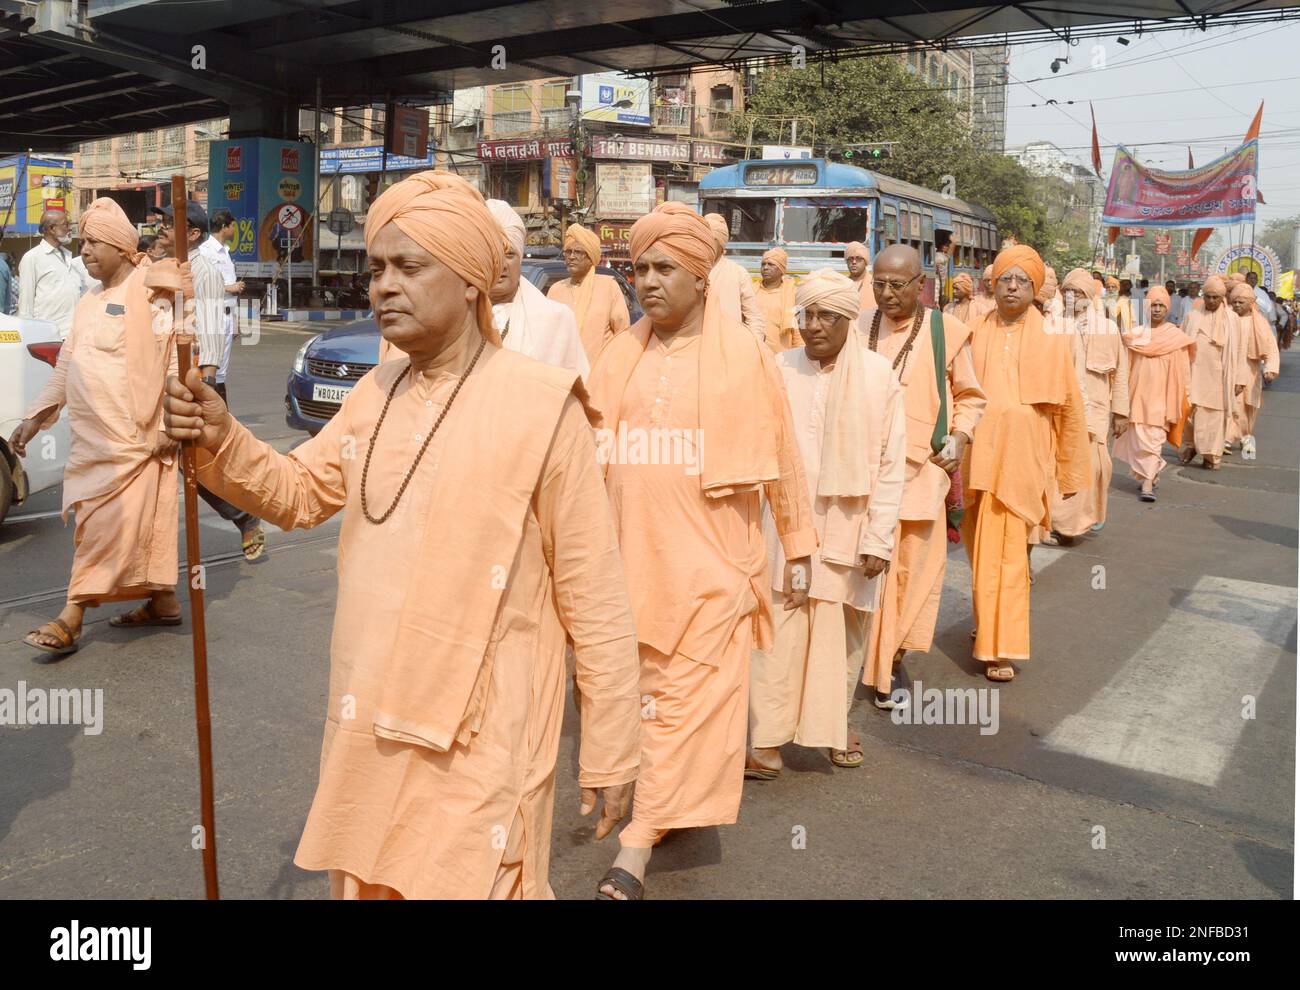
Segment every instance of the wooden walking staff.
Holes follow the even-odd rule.
[[[204,843],[202,852],[206,897],[211,900],[219,899],[216,854],[213,769],[208,683],[203,581],[195,580],[201,572],[198,514],[197,470],[194,440],[182,441],[181,458],[184,481],[184,510],[186,541],[187,576],[190,602],[195,693],[195,712],[200,770],[201,819]],[[187,201],[184,175],[172,175],[173,232],[177,262],[184,265],[188,260],[188,227],[185,213]],[[183,381],[189,369],[195,366],[193,351],[196,337],[184,326],[184,298],[182,292],[177,292],[175,314],[182,324],[176,335],[178,372]]]

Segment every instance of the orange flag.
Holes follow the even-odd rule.
[[[1213,228],[1198,228],[1194,235],[1189,255],[1189,258],[1195,259],[1197,253],[1213,233]]]
[[[1108,229],[1108,244],[1114,245],[1120,233],[1121,228],[1118,226],[1110,226]]]
[[[1097,176],[1101,178],[1101,158],[1099,141],[1095,117],[1095,111],[1090,103],[1090,112],[1092,116],[1092,146],[1091,150],[1092,158],[1092,165]]]
[[[1261,100],[1260,105],[1244,138],[1242,143],[1247,143],[1259,137],[1260,130],[1262,122],[1262,115],[1265,102]]]

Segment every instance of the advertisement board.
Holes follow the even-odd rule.
[[[47,208],[66,209],[71,197],[73,171],[71,158],[53,158],[19,155],[0,160],[0,220],[5,236],[38,234],[40,213]]]
[[[584,119],[647,126],[651,125],[650,102],[650,80],[631,77],[619,72],[602,72],[582,75],[580,84],[581,102],[581,114]],[[624,102],[628,106],[616,106]]]
[[[312,216],[316,200],[314,144],[265,138],[246,138],[210,142],[208,212],[221,208],[229,209],[236,221],[238,236],[229,246],[239,277],[287,276],[286,256],[291,254],[294,277],[309,276],[317,236]]]
[[[596,169],[597,191],[595,213],[602,218],[637,218],[652,211],[655,206],[655,185],[650,164],[597,164]]]
[[[410,171],[430,169],[434,167],[434,153],[431,149],[423,158],[389,154],[385,165],[383,158],[383,147],[379,145],[361,147],[339,148],[325,148],[321,150],[321,175],[356,173]]]

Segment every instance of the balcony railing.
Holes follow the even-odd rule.
[[[685,105],[663,105],[654,107],[652,114],[653,125],[663,131],[690,135],[692,119],[692,107]]]

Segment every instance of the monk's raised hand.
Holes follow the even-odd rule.
[[[864,568],[864,575],[869,579],[877,576],[887,569],[888,565],[888,560],[872,555],[867,555],[865,559]]]
[[[168,376],[164,399],[164,429],[168,436],[179,441],[194,440],[199,447],[209,450],[217,450],[230,430],[232,419],[224,402],[216,390],[203,381],[198,369],[190,368],[183,383],[175,376]]]
[[[596,825],[595,838],[601,840],[611,833],[614,828],[627,814],[631,806],[634,784],[630,782],[625,784],[609,786],[604,788],[581,788],[580,815],[589,816],[603,796],[603,804],[600,817]]]
[[[31,441],[39,431],[39,425],[35,419],[26,419],[21,422],[9,439],[9,445],[19,457],[25,456],[27,443]]]

